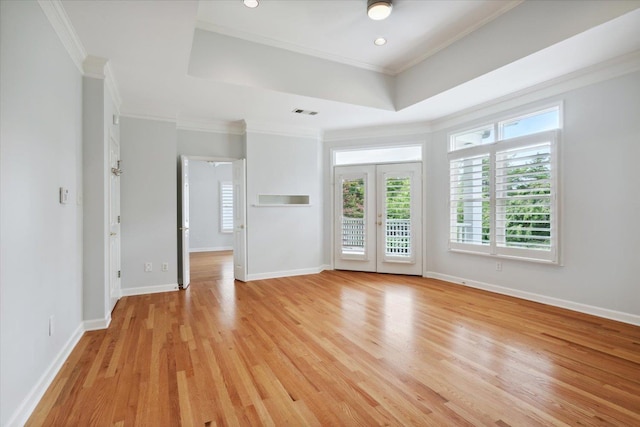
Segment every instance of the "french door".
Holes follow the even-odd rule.
[[[422,190],[421,163],[392,164],[345,166],[338,166],[334,168],[335,190],[335,236],[334,265],[336,269],[414,275],[422,275]]]

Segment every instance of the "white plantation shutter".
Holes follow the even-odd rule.
[[[233,232],[233,187],[231,182],[220,182],[220,228],[221,232],[225,233],[229,233]]]
[[[454,159],[450,161],[450,246],[454,248],[463,249],[465,245],[487,246],[487,249],[474,249],[478,250],[487,251],[491,241],[489,217],[490,211],[490,189],[489,185],[490,173],[490,158],[489,153]]]
[[[558,190],[557,151],[557,131],[553,130],[458,150],[449,153],[450,169],[450,239],[450,249],[549,262],[558,262],[558,220],[557,195]]]

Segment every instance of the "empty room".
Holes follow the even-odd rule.
[[[638,163],[640,156],[640,0],[0,0],[0,426],[486,426],[640,426],[640,209]]]

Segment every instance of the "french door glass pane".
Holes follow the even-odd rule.
[[[385,255],[411,257],[411,178],[397,176],[391,177],[387,176],[385,180]]]
[[[365,233],[365,182],[364,178],[342,179],[342,254],[364,255],[366,238]]]

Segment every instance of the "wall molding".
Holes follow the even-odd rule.
[[[312,138],[316,140],[321,139],[323,135],[321,130],[312,128],[307,128],[288,126],[281,126],[268,123],[253,122],[249,123],[246,123],[246,133],[256,133],[283,136],[287,136],[303,138]]]
[[[80,39],[72,25],[70,20],[60,0],[38,0],[39,4],[48,20],[79,71],[83,74],[83,63],[87,55],[86,51]]]
[[[268,279],[276,278],[297,276],[304,275],[310,275],[317,274],[321,272],[325,269],[325,265],[320,265],[322,266],[312,268],[273,272],[250,274],[247,275],[247,281],[263,280]]]
[[[7,423],[7,427],[16,426],[23,426],[32,414],[36,407],[77,344],[82,337],[85,331],[82,322],[67,341],[49,366],[15,411]]]
[[[571,301],[543,295],[472,280],[450,275],[433,272],[428,271],[423,277],[436,279],[463,286],[484,290],[495,293],[518,298],[578,312],[634,325],[640,326],[640,316],[632,314],[608,309],[575,302]]]
[[[168,292],[178,291],[179,289],[178,284],[166,284],[162,285],[157,285],[140,287],[130,288],[121,288],[120,293],[121,297],[141,295]]]
[[[185,118],[187,119],[178,119],[176,123],[177,129],[182,130],[187,130],[204,132],[240,135],[244,135],[246,126],[244,121],[205,120],[207,121]]]
[[[221,246],[219,247],[212,247],[194,248],[190,248],[189,251],[190,253],[207,252],[211,252],[226,251],[233,250],[233,246]]]
[[[327,142],[335,142],[358,139],[363,139],[417,135],[422,135],[430,133],[432,129],[430,122],[416,122],[414,123],[409,123],[383,126],[379,126],[351,129],[338,130],[325,132],[323,141]]]

